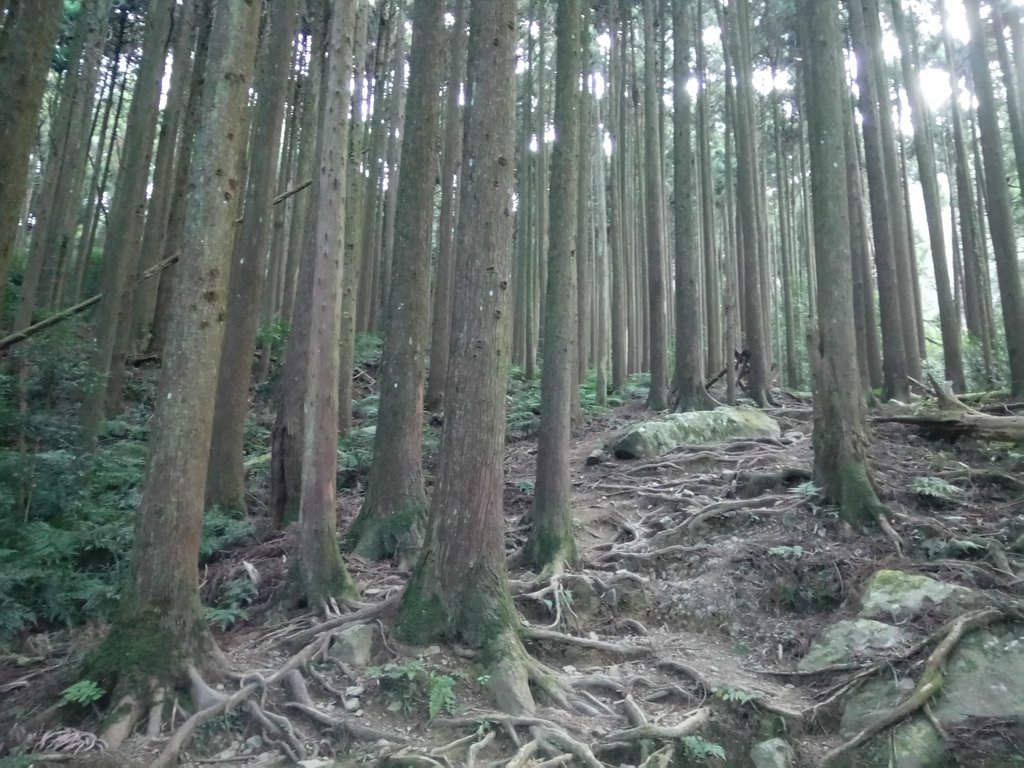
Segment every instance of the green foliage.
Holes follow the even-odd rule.
[[[199,725],[196,729],[194,739],[197,747],[202,751],[210,751],[223,745],[225,735],[240,731],[245,726],[246,716],[242,708],[236,708],[225,712]]]
[[[97,683],[91,680],[80,680],[64,690],[61,699],[61,705],[74,704],[80,706],[86,706],[100,700],[107,693]]]
[[[949,483],[941,478],[928,476],[915,477],[911,484],[911,490],[918,496],[931,501],[948,502],[956,501],[964,497],[965,493],[962,489]]]
[[[456,711],[457,701],[454,691],[456,680],[449,675],[438,673],[429,669],[419,658],[396,664],[388,664],[381,667],[368,667],[367,674],[377,680],[381,689],[390,700],[388,710],[411,715],[426,706],[428,717],[432,719],[445,712],[452,714]]]
[[[528,480],[519,480],[515,485],[517,489],[525,495],[532,497],[535,492],[535,481],[526,479]]]
[[[204,563],[212,559],[216,554],[236,546],[252,534],[252,523],[247,519],[242,519],[214,507],[207,511],[202,524],[202,537],[200,545],[200,564]]]
[[[968,539],[954,539],[929,538],[923,540],[920,546],[929,560],[938,560],[950,558],[959,559],[972,559],[984,556],[988,552],[988,547],[976,541]]]
[[[799,497],[809,503],[820,502],[823,498],[823,489],[813,481],[807,481],[797,485],[791,489],[790,493]]]
[[[354,363],[357,368],[375,367],[379,367],[382,359],[383,347],[383,337],[374,334],[364,333],[358,335],[356,339],[354,353]]]
[[[347,434],[340,436],[338,442],[338,480],[339,486],[347,486],[352,484],[353,476],[367,472],[372,461],[375,432],[375,428],[371,427],[355,428]]]
[[[743,705],[747,704],[754,700],[755,695],[742,690],[729,687],[721,687],[714,690],[714,695],[718,698],[726,702],[737,703]]]
[[[781,545],[772,547],[767,550],[768,554],[788,560],[795,560],[800,558],[805,554],[805,550],[800,545],[792,546]]]
[[[969,391],[986,391],[1007,387],[1009,383],[1009,366],[1004,334],[996,332],[993,339],[991,353],[992,359],[991,376],[986,370],[983,346],[979,339],[968,334],[963,339],[962,350],[967,386]],[[998,329],[1003,327],[998,310],[993,327]]]
[[[222,589],[215,605],[204,608],[204,614],[207,620],[220,626],[221,630],[227,630],[237,622],[248,618],[247,606],[251,604],[258,594],[258,590],[248,578],[240,577],[227,583]]]
[[[689,735],[684,737],[680,740],[688,754],[695,758],[699,759],[714,758],[725,759],[726,755],[724,748],[719,744],[709,741],[698,735]]]

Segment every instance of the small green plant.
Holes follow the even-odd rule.
[[[454,694],[455,679],[448,675],[430,673],[429,686],[428,715],[433,720],[443,712],[454,715],[456,707],[456,698]]]
[[[784,545],[771,547],[767,550],[768,554],[777,557],[788,560],[796,560],[804,556],[805,550],[799,545],[792,546]]]
[[[426,706],[428,717],[432,720],[444,712],[455,713],[457,702],[454,690],[457,681],[449,675],[437,673],[427,668],[421,660],[416,659],[394,664],[367,668],[368,675],[377,680],[382,690],[391,700],[387,708],[391,711],[410,715]]]
[[[244,620],[248,618],[247,606],[254,600],[258,593],[257,588],[248,578],[240,577],[228,582],[223,589],[217,605],[204,608],[204,614],[207,620],[220,626],[222,630],[226,630],[240,620]]]
[[[963,490],[941,478],[928,476],[922,476],[914,479],[911,485],[911,490],[918,496],[931,501],[952,502],[960,499],[966,494]]]
[[[67,688],[62,692],[61,703],[63,705],[72,704],[84,707],[100,700],[105,695],[105,691],[95,682],[91,680],[80,680]]]
[[[724,701],[744,705],[749,703],[754,700],[755,695],[742,690],[728,687],[714,689],[714,695],[718,698]]]
[[[681,742],[688,754],[695,758],[699,759],[712,758],[725,759],[726,755],[724,748],[719,744],[709,741],[698,735],[690,735],[682,737]]]
[[[824,496],[823,489],[813,481],[806,481],[793,487],[790,492],[794,495],[809,503],[813,503],[820,502]]]
[[[532,480],[520,480],[515,485],[516,488],[525,495],[532,497],[535,492],[535,482]]]
[[[211,508],[204,517],[202,527],[202,537],[200,547],[200,562],[204,563],[223,551],[239,544],[253,533],[252,525],[250,521],[225,512],[217,508]]]

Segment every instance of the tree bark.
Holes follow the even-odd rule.
[[[848,194],[845,165],[835,161],[844,154],[844,128],[842,51],[838,14],[835,5],[814,0],[801,0],[800,9],[806,26],[802,48],[808,60],[802,71],[806,79],[814,231],[818,279],[818,337],[811,350],[814,372],[814,422],[815,476],[829,498],[839,505],[842,518],[862,529],[873,524],[884,509],[875,495],[865,455],[864,407],[857,369],[853,298],[848,276],[850,268]]]
[[[63,9],[62,0],[13,0],[0,36],[0,127],[4,150],[0,154],[0,304],[6,292],[7,279],[19,226],[18,220],[27,189],[28,167],[51,59],[51,55]]]
[[[420,546],[427,507],[422,466],[422,440],[425,357],[430,339],[429,310],[431,251],[440,108],[439,94],[443,65],[443,0],[415,0],[412,10],[413,35],[411,50],[408,110],[401,152],[404,167],[399,183],[394,253],[399,254],[389,294],[377,425],[366,497],[349,537],[356,553],[373,560],[397,555],[411,564]]]
[[[156,130],[161,85],[175,4],[174,0],[158,0],[148,8],[143,44],[143,53],[128,114],[123,148],[104,241],[103,296],[96,318],[96,349],[91,361],[92,371],[104,382],[85,398],[81,415],[84,445],[90,451],[94,449],[97,429],[106,415],[111,381],[120,381],[120,376],[111,376],[112,368],[123,366],[123,360],[115,358],[120,323],[129,321],[131,307],[124,307],[125,287],[137,264],[142,221],[146,210],[146,190]],[[119,402],[120,392],[112,399]]]
[[[299,588],[307,606],[320,607],[333,598],[357,591],[342,561],[336,536],[337,429],[340,315],[340,283],[344,245],[344,216],[347,187],[349,87],[352,70],[354,0],[330,4],[328,33],[322,61],[324,84],[317,142],[316,165],[311,200],[315,201],[311,243],[313,249],[309,293],[301,298],[310,304],[306,323],[296,325],[296,333],[308,336],[308,349],[303,368],[301,468],[299,508],[301,556],[298,566]]]
[[[103,679],[114,676],[131,686],[158,677],[181,683],[190,668],[211,669],[220,661],[199,602],[198,561],[207,457],[211,436],[219,349],[223,337],[229,255],[234,232],[234,201],[240,186],[237,171],[246,133],[246,102],[255,55],[260,3],[239,1],[216,3],[212,35],[209,85],[203,98],[203,118],[196,137],[195,161],[190,170],[183,253],[178,271],[180,301],[176,303],[158,389],[149,461],[137,515],[130,577],[111,629],[92,661]]]
[[[572,521],[570,456],[572,389],[578,349],[574,318],[577,302],[576,292],[577,206],[579,191],[579,80],[581,72],[581,4],[579,0],[562,0],[557,4],[555,35],[557,39],[554,125],[556,137],[552,153],[549,234],[541,390],[541,415],[536,466],[536,485],[532,510],[532,526],[523,551],[523,563],[546,575],[557,573],[574,564],[577,558]]]
[[[268,6],[262,30],[254,88],[258,95],[249,138],[249,163],[243,212],[234,243],[230,275],[225,338],[221,349],[213,438],[210,451],[206,495],[207,505],[238,513],[245,511],[244,433],[249,401],[249,388],[267,269],[270,228],[288,79],[286,75],[296,26],[298,0],[277,0]]]
[[[427,408],[436,412],[444,407],[444,389],[448,368],[455,255],[454,250],[458,214],[457,205],[462,162],[463,111],[459,101],[460,88],[465,77],[467,40],[465,19],[467,0],[457,0],[452,31],[445,113],[445,130],[439,225],[439,243],[431,327],[430,368],[425,403]],[[518,213],[520,226],[523,220],[521,203]],[[520,155],[520,166],[525,168],[525,157]]]
[[[402,598],[395,631],[405,640],[422,643],[441,638],[479,649],[493,681],[512,681],[523,696],[498,702],[504,709],[532,710],[516,613],[510,597],[505,560],[503,511],[504,405],[510,343],[509,282],[511,275],[512,204],[514,143],[514,76],[516,25],[514,0],[472,0],[470,13],[469,88],[464,174],[461,191],[457,281],[452,323],[453,347],[446,390],[460,405],[446,414],[442,444],[442,460],[433,495],[425,544]]]
[[[695,190],[691,133],[691,104],[687,88],[691,73],[689,54],[691,46],[691,17],[692,0],[672,0],[673,49],[673,155],[674,209],[675,310],[675,410],[682,411],[710,409],[717,405],[704,388],[704,355],[702,345],[700,317],[700,251],[695,230]]]
[[[909,392],[902,313],[910,310],[910,306],[901,306],[891,215],[890,201],[895,206],[898,202],[890,200],[882,147],[883,140],[881,130],[875,77],[870,66],[858,67],[857,74],[867,177],[878,286],[882,333],[884,388],[885,397],[909,401]],[[868,61],[868,55],[862,0],[847,0],[850,19],[850,28],[854,51],[859,61]]]
[[[662,411],[669,407],[666,363],[667,353],[665,291],[663,267],[665,248],[665,233],[661,202],[661,191],[663,186],[662,159],[659,124],[659,106],[661,94],[659,65],[655,43],[656,11],[654,0],[644,0],[644,85],[645,179],[647,223],[647,278],[650,333],[648,341],[650,376],[650,386],[647,404],[651,410]]]
[[[964,0],[971,36],[969,47],[970,61],[978,104],[978,119],[981,136],[987,198],[987,211],[1002,304],[1002,314],[1010,372],[1010,387],[1014,396],[1024,396],[1024,296],[1022,292],[1009,190],[1005,178],[1001,131],[999,125],[991,73],[985,46],[985,35],[980,16],[979,0]]]

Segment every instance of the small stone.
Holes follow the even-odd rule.
[[[576,674],[577,670],[574,666],[570,665],[566,665],[561,668],[567,674]]]
[[[605,458],[605,452],[601,449],[596,449],[588,455],[585,462],[586,466],[593,466],[604,462]]]
[[[784,740],[780,738],[774,738],[757,744],[750,750],[750,758],[756,768],[790,768],[795,765],[796,756],[792,747]]]
[[[432,645],[425,648],[420,655],[424,657],[427,657],[439,655],[441,652],[440,646],[436,645]]]
[[[361,685],[357,685],[353,686],[350,686],[345,689],[345,695],[349,697],[358,697],[362,695],[365,691],[365,686]]]
[[[351,699],[345,699],[343,702],[343,706],[346,712],[353,713],[359,711],[361,705],[359,698],[353,698]]]
[[[357,624],[335,633],[329,653],[343,663],[358,667],[364,667],[369,664],[371,656],[375,631],[372,626],[365,624]]]
[[[245,747],[253,751],[260,750],[264,745],[263,737],[257,734],[248,738],[244,743]]]

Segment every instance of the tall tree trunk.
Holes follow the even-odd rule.
[[[744,324],[745,348],[750,354],[750,370],[747,387],[751,396],[760,406],[768,403],[768,347],[764,322],[764,305],[760,263],[765,256],[760,252],[757,193],[757,160],[754,127],[753,73],[749,41],[750,31],[749,0],[737,0],[735,9],[730,5],[730,13],[735,22],[732,38],[732,50],[735,61],[736,87],[737,211],[740,219],[743,248],[739,251],[743,254]]]
[[[0,135],[4,148],[0,155],[0,305],[6,292],[7,279],[19,226],[18,219],[26,193],[29,162],[50,65],[52,51],[63,9],[62,0],[17,0],[10,8],[0,36]]]
[[[620,3],[609,2],[609,9],[613,30],[611,51],[610,84],[609,132],[612,143],[612,156],[610,160],[610,213],[609,218],[611,277],[611,385],[616,390],[620,390],[626,381],[628,348],[627,309],[625,287],[626,244],[627,232],[624,201],[626,193],[622,170],[625,153],[625,45],[624,22],[619,11]]]
[[[871,66],[858,67],[857,75],[867,176],[881,317],[885,397],[909,401],[909,386],[907,374],[903,312],[912,309],[909,305],[901,305],[895,241],[891,224],[891,206],[900,204],[889,199],[889,186],[886,180],[887,171],[883,158],[879,103],[876,94],[876,81]],[[862,0],[847,0],[853,46],[858,60],[868,62],[868,57]]]
[[[866,435],[864,427],[864,408],[857,369],[853,298],[850,283],[849,222],[847,216],[848,190],[844,164],[836,164],[836,158],[844,155],[844,128],[842,52],[837,6],[815,0],[801,0],[801,13],[806,25],[802,49],[808,60],[802,70],[806,77],[813,214],[818,280],[818,337],[811,350],[815,389],[815,422],[814,426],[815,476],[829,498],[839,505],[841,516],[853,525],[864,528],[874,524],[884,509],[876,497],[866,459]]]
[[[570,450],[573,376],[578,352],[574,318],[576,306],[577,197],[579,193],[579,82],[581,70],[581,0],[561,0],[557,5],[555,35],[557,40],[554,125],[556,137],[552,155],[550,199],[550,223],[546,289],[541,390],[541,414],[536,467],[536,487],[532,511],[532,526],[523,551],[523,563],[545,575],[557,573],[574,564],[577,557],[574,538],[571,499]]]
[[[998,277],[1003,321],[1010,371],[1010,387],[1015,396],[1024,396],[1024,307],[1009,191],[1005,178],[1002,139],[998,118],[991,73],[985,46],[985,36],[980,15],[979,0],[964,0],[971,36],[969,47],[970,61],[978,104],[978,119],[981,137],[987,197],[987,212]]]
[[[102,295],[96,319],[96,349],[91,362],[92,372],[106,382],[85,397],[81,415],[84,443],[88,450],[94,449],[98,427],[106,415],[111,381],[120,382],[121,376],[111,376],[114,367],[123,367],[124,361],[115,357],[120,323],[129,321],[131,307],[124,306],[125,289],[136,269],[141,235],[141,225],[146,209],[146,190],[156,130],[161,85],[175,5],[174,0],[157,0],[148,7],[143,44],[143,52],[129,109],[118,177],[111,204],[104,245]],[[119,393],[112,399],[119,402]]]
[[[692,0],[672,0],[673,78],[673,173],[674,195],[675,329],[675,409],[681,411],[709,409],[717,405],[704,388],[704,356],[702,347],[700,314],[700,250],[695,229],[695,186],[691,131],[691,104],[687,86],[692,73],[688,55],[691,48],[691,18]]]
[[[288,84],[287,71],[297,21],[298,0],[279,0],[268,6],[261,37],[254,89],[258,95],[249,138],[249,163],[243,214],[233,250],[227,307],[227,325],[220,358],[213,440],[211,446],[207,479],[207,504],[235,512],[245,510],[244,435],[253,360],[266,276],[270,230],[285,99]]]
[[[175,150],[182,121],[187,108],[192,77],[192,49],[195,33],[197,1],[189,0],[182,5],[174,22],[173,66],[170,86],[161,120],[154,166],[152,190],[142,241],[139,269],[143,271],[152,267],[163,257],[172,200],[175,190]],[[156,306],[160,277],[140,282],[133,288],[134,302],[132,332],[134,342],[144,341],[143,348],[148,345],[148,339]]]
[[[651,410],[660,411],[668,408],[666,317],[664,272],[665,232],[661,201],[661,191],[663,186],[662,161],[659,124],[660,76],[655,33],[656,22],[654,0],[645,0],[644,9],[644,115],[645,137],[645,177],[647,224],[647,277],[650,332],[649,339],[650,386],[647,405]]]
[[[378,269],[374,276],[379,277],[378,290],[373,293],[374,308],[370,316],[370,330],[377,330],[376,322],[380,311],[389,305],[388,298],[391,288],[396,232],[398,196],[400,187],[404,129],[406,114],[406,43],[404,2],[400,0],[397,4],[396,35],[393,90],[389,101],[387,167],[387,189],[384,195],[384,212],[383,241]]]
[[[179,146],[175,160],[174,187],[170,204],[163,254],[164,259],[177,254],[181,246],[188,189],[188,178],[192,161],[197,126],[201,118],[202,96],[207,75],[206,66],[209,56],[211,29],[213,12],[211,0],[197,0],[196,36],[187,104],[180,131]],[[172,266],[161,273],[157,296],[157,302],[148,352],[160,354],[166,344],[177,284],[176,267]]]
[[[446,391],[458,399],[459,407],[446,414],[442,443],[442,460],[433,494],[425,544],[402,598],[396,628],[400,638],[419,643],[444,638],[481,650],[496,691],[514,691],[498,703],[503,709],[520,712],[533,710],[515,610],[510,597],[505,561],[503,512],[504,406],[510,339],[509,285],[511,265],[514,123],[515,3],[511,0],[472,0],[470,13],[469,88],[464,174],[461,190],[457,282],[453,312],[453,346]]]
[[[924,198],[939,310],[944,359],[945,378],[953,383],[954,390],[963,392],[966,387],[961,356],[959,335],[949,278],[943,229],[942,215],[934,153],[934,133],[916,74],[920,67],[915,44],[909,37],[900,0],[892,0],[893,20],[895,31],[901,47],[901,60],[904,83],[910,105],[914,131],[914,146],[919,168],[919,178]]]
[[[884,167],[893,259],[895,264],[906,373],[920,380],[921,374],[917,302],[915,298],[914,256],[909,247],[909,227],[897,151],[897,137],[894,129],[886,68],[882,48],[882,35],[879,17],[878,0],[862,0],[865,35],[865,68],[870,68],[875,88],[874,93],[877,100],[877,123],[880,133],[880,148]]]
[[[289,259],[297,260],[295,267],[293,309],[289,319],[290,326],[281,376],[281,385],[271,439],[272,456],[271,465],[270,508],[279,524],[291,523],[298,519],[304,456],[305,430],[304,406],[307,370],[309,365],[311,316],[316,249],[317,199],[319,165],[315,165],[321,145],[322,112],[326,81],[322,51],[327,33],[327,21],[321,5],[313,21],[310,63],[302,123],[302,133],[307,155],[304,159],[300,150],[300,172],[316,167],[318,171],[313,178],[313,188],[292,225],[300,228],[291,242]]]
[[[357,591],[342,561],[336,536],[337,420],[338,398],[338,341],[340,330],[340,283],[344,245],[343,229],[347,187],[349,87],[352,70],[354,1],[330,4],[328,34],[325,45],[323,102],[321,112],[312,200],[316,200],[313,244],[314,248],[308,326],[299,326],[297,331],[308,333],[309,340],[304,372],[301,489],[299,504],[301,555],[298,570],[301,591],[308,606],[321,606],[334,597]]]
[[[421,542],[427,506],[422,467],[422,438],[425,359],[430,337],[429,313],[431,250],[440,108],[439,97],[443,65],[443,0],[415,0],[412,11],[413,34],[411,51],[408,111],[401,152],[404,168],[399,182],[395,245],[401,260],[396,262],[389,294],[377,426],[366,497],[349,537],[355,551],[365,558],[380,559],[397,554],[404,562],[413,563]]]
[[[190,669],[212,669],[222,663],[201,610],[197,570],[208,450],[211,438],[219,350],[223,336],[229,259],[234,232],[235,199],[241,185],[237,173],[246,131],[246,104],[255,55],[260,3],[228,2],[215,4],[208,86],[203,98],[203,118],[196,137],[195,160],[191,167],[178,290],[181,300],[175,304],[158,390],[148,465],[136,521],[130,576],[108,636],[92,660],[98,680],[115,676],[128,686],[153,677],[155,659],[170,679],[186,684]]]
[[[707,335],[707,370],[718,372],[723,366],[724,340],[722,330],[723,311],[722,303],[720,258],[715,242],[715,217],[716,193],[712,178],[711,148],[709,118],[710,85],[708,80],[703,38],[703,0],[697,0],[697,27],[700,33],[696,35],[697,73],[701,85],[698,97],[698,135],[701,199],[701,229],[703,258],[704,294]]]
[[[87,97],[96,89],[94,74],[81,65],[88,46],[88,26],[91,17],[96,15],[96,4],[79,14],[68,53],[69,65],[59,86],[57,102],[48,131],[46,161],[39,195],[33,210],[33,235],[26,261],[14,324],[17,329],[30,325],[37,307],[48,308],[51,289],[56,275],[56,255],[61,237],[61,229],[70,200],[72,168],[87,138],[83,134],[89,117],[85,109]]]
[[[457,0],[452,31],[445,113],[445,132],[438,237],[439,241],[431,328],[430,367],[425,403],[428,409],[441,410],[444,406],[444,390],[448,369],[455,256],[454,250],[458,213],[457,205],[462,163],[463,113],[459,100],[460,88],[465,77],[467,40],[465,19],[467,0]],[[521,224],[523,205],[521,201],[517,219]],[[526,156],[520,155],[520,167],[525,167]],[[520,285],[516,298],[522,290]]]

